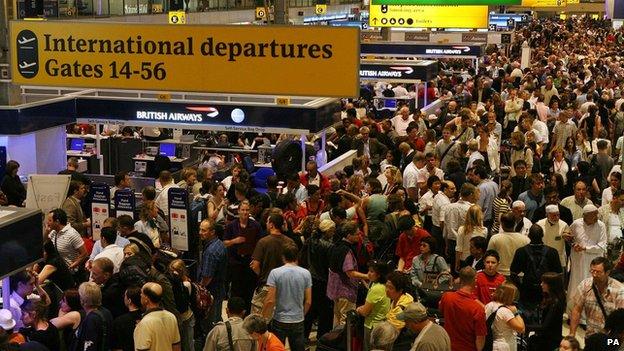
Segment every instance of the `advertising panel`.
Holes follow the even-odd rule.
[[[111,216],[110,211],[110,189],[108,185],[104,184],[94,184],[90,186],[90,192],[92,195],[91,210],[92,214],[91,218],[92,234],[93,240],[99,240],[102,227],[105,220]]]
[[[114,200],[116,213],[116,217],[123,215],[128,215],[134,218],[135,206],[135,199],[134,192],[130,189],[120,189],[115,192]]]
[[[188,193],[185,189],[179,188],[170,188],[168,191],[168,202],[170,223],[169,223],[171,242],[173,248],[178,250],[185,251],[189,251],[188,222]]]

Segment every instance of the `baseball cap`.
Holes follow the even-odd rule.
[[[420,322],[425,320],[428,318],[427,311],[426,307],[419,302],[413,302],[406,306],[406,307],[402,312],[397,315],[397,319],[402,321],[411,320],[409,321]]]

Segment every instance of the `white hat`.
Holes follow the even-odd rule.
[[[585,214],[593,212],[598,211],[598,209],[595,205],[591,204],[590,204],[583,206],[583,214]]]
[[[10,330],[14,328],[16,324],[15,320],[13,319],[11,311],[7,309],[0,309],[0,327],[6,331]]]
[[[524,202],[520,200],[517,200],[512,203],[512,208],[521,207],[525,207],[525,203]]]
[[[554,213],[558,213],[560,212],[558,206],[556,205],[549,205],[547,206],[546,207],[546,213],[549,214]]]

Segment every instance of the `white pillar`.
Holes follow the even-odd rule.
[[[525,68],[529,67],[530,63],[531,53],[531,49],[527,41],[524,41],[522,45],[521,58],[521,69],[525,69]]]

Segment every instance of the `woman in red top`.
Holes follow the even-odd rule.
[[[477,273],[476,278],[476,291],[477,299],[483,303],[484,305],[492,301],[493,294],[497,287],[501,285],[505,281],[505,277],[497,271],[500,259],[498,252],[494,250],[488,250],[484,256],[484,264],[485,268]]]

